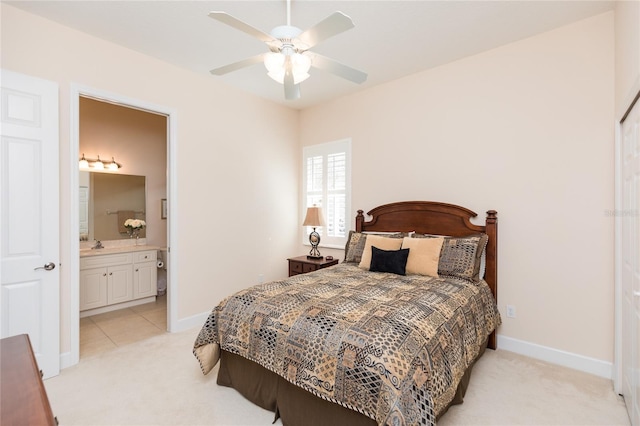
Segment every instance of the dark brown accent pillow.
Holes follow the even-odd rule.
[[[372,245],[372,256],[369,270],[373,272],[386,272],[401,275],[406,275],[406,265],[410,249],[388,250],[382,250]]]

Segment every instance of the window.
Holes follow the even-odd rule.
[[[350,190],[351,182],[351,141],[349,139],[339,141],[304,147],[303,152],[303,218],[307,208],[314,205],[321,207],[326,226],[315,229],[321,235],[321,246],[343,248],[348,234],[349,229],[351,208]],[[309,226],[305,233],[304,243],[308,243],[308,235],[313,229]]]

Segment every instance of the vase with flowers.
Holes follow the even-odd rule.
[[[136,240],[134,245],[138,245],[139,234],[142,229],[146,226],[146,221],[139,219],[127,219],[124,223],[124,225],[128,230],[131,239],[135,237]]]

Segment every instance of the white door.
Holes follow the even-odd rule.
[[[1,140],[0,159],[0,221],[1,225],[0,242],[0,337],[7,337],[24,333],[28,334],[39,366],[45,378],[58,375],[60,366],[59,339],[59,184],[58,86],[54,83],[1,69],[0,136]]]
[[[633,426],[640,426],[640,102],[637,102],[622,124],[622,157],[621,161],[622,191],[621,231],[622,245],[622,356],[622,390],[628,412]]]

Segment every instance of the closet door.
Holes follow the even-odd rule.
[[[622,390],[632,426],[640,426],[640,102],[637,102],[631,110],[622,123],[621,170],[622,182],[622,209],[619,213],[621,224],[622,256],[622,327]]]
[[[59,184],[59,152],[58,87],[56,83],[2,69],[0,93],[0,221],[2,229],[0,235],[0,338],[28,334],[38,366],[46,378],[58,375],[60,366],[60,270],[58,266],[60,257]]]

